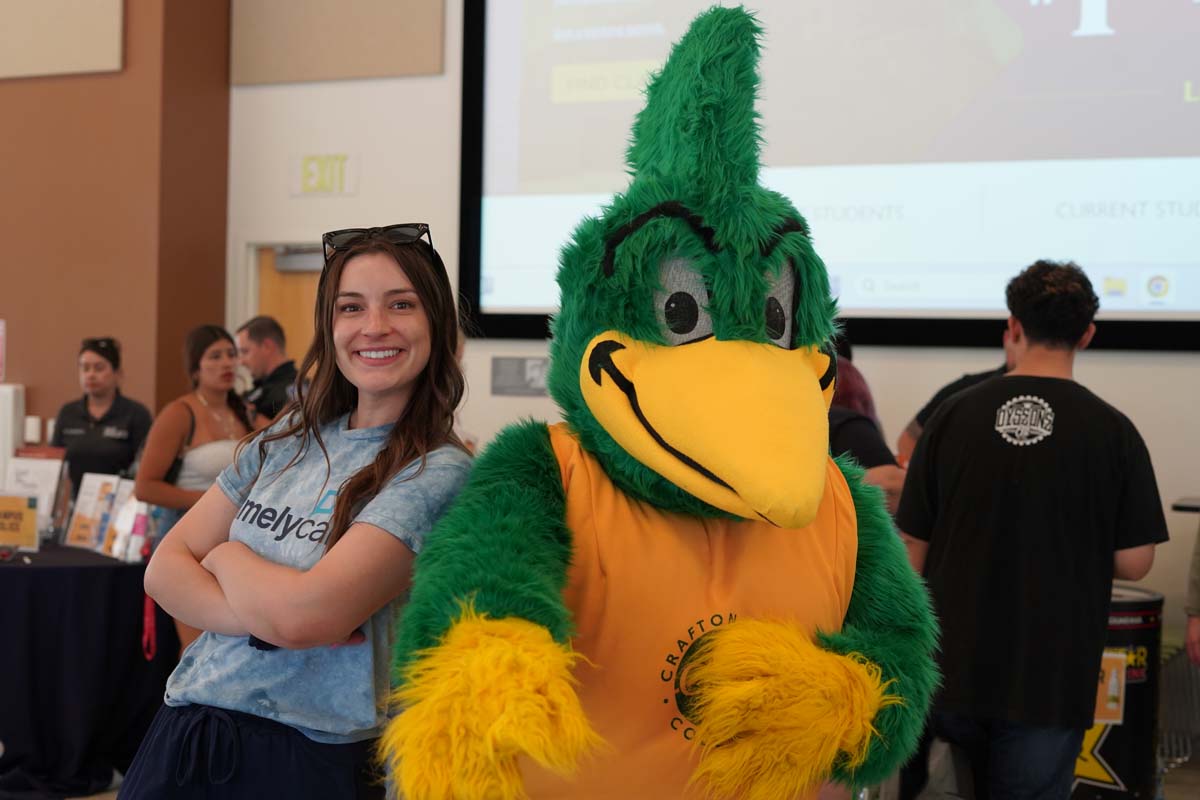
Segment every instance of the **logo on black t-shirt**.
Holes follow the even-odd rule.
[[[1022,395],[1013,398],[1002,405],[997,411],[995,429],[1008,443],[1018,446],[1026,446],[1036,444],[1050,436],[1053,432],[1054,412],[1050,406],[1044,399],[1030,395]]]

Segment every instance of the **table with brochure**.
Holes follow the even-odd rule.
[[[107,556],[110,551],[135,559],[138,548],[128,535],[132,526],[127,518],[124,527],[116,524],[120,507],[126,504],[127,487],[115,476],[86,476],[80,487],[93,495],[57,536],[44,530],[36,548],[0,547],[0,688],[0,797],[56,797],[91,794],[106,789],[115,770],[126,771],[162,700],[166,681],[178,658],[179,642],[171,618],[145,597],[143,586],[145,564]],[[31,504],[45,520],[44,504],[32,500]]]

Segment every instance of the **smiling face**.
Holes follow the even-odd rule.
[[[425,306],[405,272],[391,256],[381,252],[368,252],[354,256],[347,261],[341,273],[333,314],[333,342],[339,371],[358,390],[360,408],[364,403],[395,408],[396,415],[403,411],[429,361],[431,348],[430,325]]]

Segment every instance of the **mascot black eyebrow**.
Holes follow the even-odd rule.
[[[860,467],[829,456],[827,412],[837,371],[830,344],[836,307],[806,224],[787,198],[758,185],[760,135],[754,108],[760,30],[750,13],[716,7],[698,17],[649,86],[627,155],[632,182],[598,217],[583,220],[560,257],[561,311],[554,320],[549,384],[566,422],[511,425],[479,458],[470,481],[421,552],[396,651],[398,716],[385,733],[382,752],[407,798],[808,797],[827,779],[859,787],[885,778],[914,748],[937,676],[932,656],[937,632],[923,587],[911,570],[876,489],[864,485]]]

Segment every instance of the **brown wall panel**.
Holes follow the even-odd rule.
[[[5,188],[0,194],[0,319],[7,320],[7,381],[26,384],[27,413],[53,418],[61,404],[80,395],[75,362],[81,338],[108,334],[122,341],[126,393],[155,409],[184,389],[181,348],[183,334],[190,325],[223,319],[228,122],[228,0],[164,4],[164,0],[126,0],[123,69],[120,73],[0,80],[0,162]]]
[[[197,3],[168,2],[164,28],[160,234],[156,337],[158,342],[156,396],[160,406],[191,388],[183,368],[182,348],[187,331],[199,324],[222,324],[224,317],[229,121],[229,1]]]
[[[0,263],[0,317],[8,321],[8,381],[27,384],[26,412],[52,418],[62,403],[80,394],[75,363],[81,337],[113,335],[123,343],[127,393],[151,405],[154,400],[155,322],[157,279],[162,5],[158,2],[130,0],[125,15],[125,69],[115,74],[19,79],[0,82],[0,104],[5,122],[0,127],[0,158],[5,186],[0,195],[0,241],[5,242]]]

